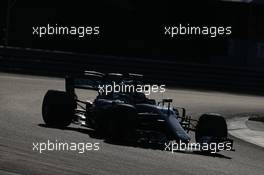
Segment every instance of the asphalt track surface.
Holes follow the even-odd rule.
[[[106,143],[102,140],[93,138],[89,136],[89,131],[79,126],[72,125],[67,129],[63,130],[44,127],[42,125],[41,108],[43,96],[48,89],[64,89],[64,83],[63,79],[43,77],[15,75],[11,74],[0,74],[0,175],[4,172],[11,172],[24,175],[27,174],[198,174],[215,174],[260,175],[264,174],[264,149],[249,143],[234,138],[236,152],[230,152],[224,151],[214,156],[202,155],[190,152],[186,153],[182,152],[170,153],[172,152],[129,146],[117,145]],[[264,98],[255,96],[230,94],[215,92],[202,92],[190,90],[185,90],[169,89],[163,97],[169,97],[174,99],[174,105],[187,107],[188,113],[196,117],[205,112],[218,112],[228,117],[245,113],[264,113]],[[87,152],[82,154],[72,151],[61,151],[45,152],[41,154],[33,150],[33,142],[47,142],[47,140],[55,141],[56,139],[60,141],[75,142],[100,142],[100,150]],[[82,92],[82,95],[86,94],[89,99],[96,95],[93,91]]]

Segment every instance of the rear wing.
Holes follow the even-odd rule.
[[[107,74],[99,72],[93,71],[85,71],[81,74],[77,74],[67,75],[65,79],[65,86],[66,92],[71,93],[69,94],[74,94],[74,90],[75,88],[79,89],[83,89],[94,90],[99,91],[99,87],[104,85],[111,84],[114,82],[118,83],[129,80],[134,82],[136,84],[143,81],[143,75],[139,74],[130,73],[126,74],[114,73],[107,73]]]
[[[72,96],[75,96],[75,89],[82,89],[93,90],[98,91],[99,86],[102,82],[105,75],[102,73],[91,71],[87,72],[85,72],[81,74],[75,74],[67,75],[65,78],[65,88],[66,92]]]

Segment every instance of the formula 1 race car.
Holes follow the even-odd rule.
[[[105,139],[116,141],[126,141],[138,143],[164,144],[173,141],[178,142],[189,143],[191,139],[189,135],[189,131],[194,131],[196,142],[201,144],[206,143],[223,143],[225,150],[231,150],[233,147],[233,141],[227,137],[227,125],[225,120],[220,114],[203,114],[197,121],[186,115],[186,111],[184,108],[174,107],[171,104],[173,99],[164,99],[160,102],[147,98],[144,92],[135,91],[134,87],[144,86],[143,75],[127,73],[128,74],[110,73],[103,73],[92,71],[85,71],[84,73],[67,76],[65,80],[66,91],[49,90],[44,97],[42,108],[42,113],[43,119],[46,125],[51,127],[62,128],[66,127],[72,123],[80,124],[94,130],[96,134]],[[87,89],[99,91],[97,97],[92,101],[80,101],[76,94],[76,89]],[[130,88],[130,92],[122,90],[116,91],[112,88],[108,88],[115,84],[123,87]]]

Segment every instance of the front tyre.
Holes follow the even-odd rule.
[[[200,139],[204,137],[222,138],[226,138],[227,136],[227,125],[225,119],[221,115],[212,113],[208,113],[210,114],[204,114],[200,117],[196,127],[195,137],[197,142],[199,142]]]
[[[72,121],[74,113],[75,107],[75,102],[73,98],[68,94],[67,93],[62,91],[48,90],[44,97],[42,105],[42,116],[44,121],[47,126],[59,128],[63,128],[69,126]]]

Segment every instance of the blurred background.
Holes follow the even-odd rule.
[[[146,74],[148,80],[173,86],[237,92],[264,93],[264,5],[261,1],[247,0],[219,1],[221,0],[199,1],[194,2],[188,1],[178,1],[166,0],[153,2],[134,0],[103,0],[94,2],[74,1],[61,2],[47,1],[28,1],[2,0],[0,7],[0,71],[57,76],[65,76],[65,74],[87,70],[93,70],[107,72],[130,72]],[[47,26],[46,24],[62,26],[100,26],[100,35],[81,38],[74,36],[44,36],[40,38],[32,34],[32,27]],[[217,26],[232,26],[232,35],[213,37],[202,35],[184,35],[171,38],[164,35],[164,26],[180,26],[178,24],[194,26]]]
[[[255,1],[217,1],[203,2],[205,1],[183,3],[167,0],[155,2],[125,0],[121,1],[117,0],[108,1],[84,2],[78,1],[55,3],[51,1],[37,2],[9,0],[4,0],[1,6],[1,33],[0,37],[2,45],[54,50],[81,52],[83,53],[133,57],[142,57],[156,59],[176,60],[180,62],[188,62],[212,64],[240,66],[263,66],[264,60],[264,9],[264,5]],[[164,25],[176,25],[181,24],[217,26],[232,26],[232,35],[213,38],[206,36],[184,36],[173,38],[164,37]],[[45,26],[48,24],[69,25],[82,26],[96,25],[100,26],[100,36],[95,36],[80,38],[65,36],[51,36],[40,38],[32,35],[32,26]]]

